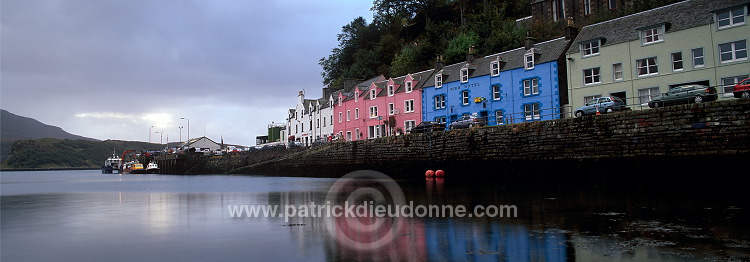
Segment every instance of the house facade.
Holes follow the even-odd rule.
[[[326,99],[326,93],[324,88],[324,96],[320,99],[306,99],[303,90],[298,93],[296,108],[289,109],[285,129],[282,136],[286,136],[286,144],[292,141],[299,142],[303,145],[308,146],[318,139],[329,139],[333,134],[333,109],[329,100]]]
[[[747,44],[750,37],[750,26],[748,22],[748,0],[729,0],[723,1],[701,0],[690,0],[583,27],[566,55],[569,72],[569,95],[572,108],[576,108],[597,97],[606,96],[617,96],[624,99],[635,110],[645,108],[652,97],[667,92],[669,88],[686,84],[700,84],[717,87],[721,100],[731,96],[731,85],[750,74],[750,62],[747,57]]]
[[[421,88],[431,75],[432,70],[428,70],[395,78],[386,79],[383,75],[356,85],[346,92],[338,92],[334,105],[334,132],[348,141],[353,141],[384,136],[404,134],[414,127],[421,121],[422,99]]]
[[[464,115],[470,115],[486,118],[488,125],[494,125],[543,120],[556,119],[560,118],[565,96],[561,96],[561,90],[566,90],[566,82],[559,75],[565,73],[564,64],[561,69],[559,61],[565,51],[570,40],[561,38],[535,44],[529,43],[524,47],[480,58],[476,57],[470,49],[467,61],[447,66],[436,66],[434,78],[423,89],[423,121],[437,121],[449,124]]]

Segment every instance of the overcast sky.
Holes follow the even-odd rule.
[[[190,118],[190,137],[208,136],[218,142],[222,137],[227,144],[254,145],[256,135],[266,135],[269,122],[285,122],[287,109],[295,106],[297,91],[305,90],[308,98],[319,98],[323,87],[318,60],[328,55],[338,43],[336,37],[342,27],[360,15],[371,22],[371,0],[330,0],[320,1],[298,0],[206,0],[200,1],[136,0],[93,1],[89,0],[0,0],[0,61],[1,65],[0,108],[62,128],[70,133],[98,139],[149,141],[149,127],[153,125],[151,142],[178,141],[182,125],[182,140],[187,140],[187,121],[180,118]]]

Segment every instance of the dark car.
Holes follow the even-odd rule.
[[[479,117],[471,115],[464,115],[457,120],[453,122],[449,125],[450,130],[451,129],[470,128],[476,126],[484,126],[486,123],[486,119],[483,117]]]
[[[734,89],[733,93],[735,98],[750,98],[750,78],[747,78],[734,85]]]
[[[613,97],[603,97],[595,98],[588,102],[583,106],[576,109],[575,114],[576,117],[581,117],[585,115],[590,115],[595,114],[598,112],[603,114],[605,113],[609,113],[620,110],[625,110],[629,109],[623,101],[618,97],[611,96]]]
[[[671,88],[667,93],[654,97],[648,104],[649,107],[654,108],[670,105],[694,103],[699,103],[717,100],[718,96],[715,88],[696,84],[690,84]]]
[[[435,121],[426,121],[419,124],[410,130],[410,133],[423,133],[428,132],[441,131],[445,130],[445,125],[446,124]]]

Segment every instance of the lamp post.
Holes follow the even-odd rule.
[[[187,120],[187,132],[188,140],[190,140],[190,122],[188,118],[184,118],[184,117],[180,119]]]
[[[180,138],[179,142],[182,142],[182,136],[181,138],[182,132],[181,134],[183,127],[184,126],[180,126],[178,127],[180,131],[180,137],[178,138]]]
[[[147,142],[151,143],[151,139],[152,129],[154,126],[150,126],[149,129],[149,141]]]
[[[158,131],[154,133],[160,134],[160,144],[163,144],[163,131],[161,132]]]

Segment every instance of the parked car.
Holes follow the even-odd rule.
[[[428,132],[441,131],[445,130],[445,125],[446,124],[435,121],[426,121],[419,124],[410,130],[410,133],[423,133]]]
[[[704,85],[690,84],[671,88],[667,93],[654,97],[648,104],[649,107],[654,108],[670,105],[693,103],[700,103],[710,101],[715,101],[718,97],[715,87],[709,87]]]
[[[626,104],[621,98],[612,96],[610,97],[603,97],[595,98],[575,110],[575,117],[581,117],[585,115],[590,115],[595,114],[598,112],[603,113],[601,114],[609,113],[620,110],[627,110],[629,109]]]
[[[750,98],[750,78],[747,78],[743,80],[736,84],[735,84],[733,93],[735,98]]]
[[[471,115],[464,115],[457,120],[453,122],[449,125],[450,130],[451,129],[470,128],[476,126],[484,126],[486,123],[486,119],[483,117],[479,117]]]

